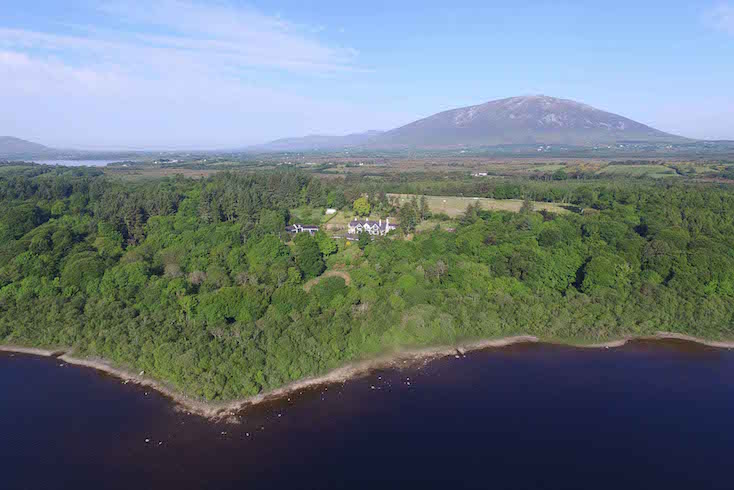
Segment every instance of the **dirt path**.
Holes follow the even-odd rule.
[[[323,278],[330,277],[340,277],[344,279],[347,286],[351,285],[351,279],[350,274],[344,271],[332,270],[326,272],[319,277],[313,279],[304,284],[304,289],[307,293],[315,285],[319,283]]]

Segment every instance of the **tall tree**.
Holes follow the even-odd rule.
[[[295,248],[294,252],[297,265],[306,279],[317,277],[324,271],[325,266],[319,246],[316,240],[307,233],[298,233],[294,239]]]
[[[353,205],[353,209],[356,214],[360,216],[368,216],[370,212],[371,207],[369,202],[366,197],[361,197],[354,201]]]

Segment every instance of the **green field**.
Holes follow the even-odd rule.
[[[559,170],[564,170],[569,167],[565,164],[548,164],[544,165],[534,166],[529,169],[529,171],[534,172],[553,172]]]
[[[495,211],[502,211],[519,212],[524,201],[517,199],[497,199],[473,197],[431,196],[425,196],[427,200],[429,208],[432,213],[443,213],[453,218],[462,215],[465,211],[468,205],[478,202],[483,209]],[[558,204],[543,202],[538,202],[534,201],[533,205],[535,211],[544,210],[557,213],[564,213],[569,211]],[[390,199],[397,198],[400,205],[408,201],[415,196],[411,194],[387,194]]]
[[[600,170],[597,174],[613,177],[630,177],[637,178],[641,177],[658,178],[677,177],[678,175],[673,169],[662,165],[609,165]]]

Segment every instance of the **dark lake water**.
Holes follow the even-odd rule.
[[[58,360],[0,353],[0,489],[64,488],[173,488],[417,488],[670,489],[734,488],[734,352],[711,349],[680,342],[638,342],[620,349],[586,350],[546,345],[527,345],[472,353],[461,359],[444,358],[413,369],[380,371],[361,379],[311,390],[243,413],[240,425],[214,423],[173,410],[167,398],[87,369],[60,364]]]

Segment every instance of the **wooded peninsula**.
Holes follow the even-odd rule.
[[[641,179],[570,179],[564,174],[550,179],[457,177],[449,173],[325,176],[297,169],[217,173],[197,180],[180,176],[131,180],[112,178],[99,169],[0,164],[0,344],[71,349],[76,357],[104,359],[162,382],[191,397],[209,401],[238,399],[268,392],[305,377],[319,375],[343,365],[400,350],[519,335],[577,343],[596,343],[665,331],[714,340],[734,338],[734,191],[728,183]],[[379,224],[380,233],[348,236],[353,220]]]

